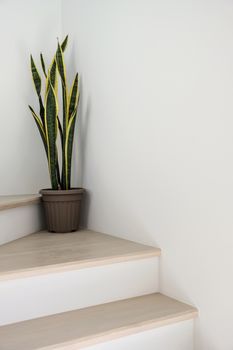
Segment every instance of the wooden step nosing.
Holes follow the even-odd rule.
[[[16,350],[18,345],[33,350],[75,350],[80,349],[126,337],[174,324],[181,323],[180,327],[182,327],[182,321],[191,321],[198,316],[198,311],[194,306],[183,303],[159,293],[153,293],[146,295],[117,301],[62,313],[21,322],[0,327],[0,335],[2,338],[3,349]],[[57,337],[57,332],[62,333]],[[16,335],[12,339],[12,334]],[[45,340],[40,338],[45,336]],[[103,321],[102,325],[98,324]]]
[[[19,279],[39,276],[49,274],[55,273],[59,273],[76,270],[79,270],[87,268],[98,267],[120,263],[141,260],[149,259],[159,257],[161,254],[161,250],[157,248],[153,249],[153,248],[149,251],[139,252],[135,254],[127,254],[116,256],[112,256],[103,258],[91,259],[90,260],[69,262],[58,264],[42,266],[19,270],[14,270],[5,272],[0,274],[0,281],[6,281],[14,279]]]
[[[169,317],[167,316],[160,319],[154,319],[117,328],[108,331],[95,334],[86,337],[70,340],[72,341],[47,346],[38,348],[37,350],[77,350],[118,339],[147,331],[181,322],[191,320],[198,316],[198,311],[195,307],[193,309],[173,315]]]
[[[28,197],[16,199],[8,202],[7,199],[5,203],[4,202],[0,203],[0,211],[2,211],[16,208],[30,205],[37,204],[41,203],[41,196],[39,195],[32,196],[34,195]]]

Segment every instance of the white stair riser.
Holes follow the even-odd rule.
[[[85,347],[86,350],[143,350],[141,349],[150,350],[193,350],[194,346],[193,333],[193,320],[188,320],[158,328],[120,338],[100,344],[95,345],[91,346]],[[74,350],[81,349],[84,347],[71,346],[65,347],[59,347],[59,350]]]
[[[159,260],[158,256],[139,260],[124,262],[101,266],[77,270],[31,277],[0,282],[0,325],[8,324],[53,314],[118,300],[157,292],[159,288],[158,283],[159,278],[158,274]]]
[[[4,210],[0,210],[0,245],[4,244],[8,242],[12,241],[27,235],[41,230],[44,226],[43,213],[41,204],[31,204],[23,206]]]

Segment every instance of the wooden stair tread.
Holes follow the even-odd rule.
[[[177,301],[159,293],[158,293],[110,303],[50,316],[22,322],[0,327],[1,350],[30,350],[75,349],[79,349],[99,343],[151,329],[185,320],[194,318],[198,313],[197,309],[191,306]]]
[[[31,204],[35,204],[40,202],[41,199],[39,198],[42,197],[38,194],[30,194],[28,195],[4,195],[0,196],[0,210],[3,210],[10,209]]]
[[[151,257],[160,256],[160,249],[140,244],[108,235],[87,230],[82,230],[73,233],[61,234],[49,233],[44,231],[27,236],[1,246],[0,247],[0,280],[32,276],[45,273],[58,272],[69,270],[101,265]]]

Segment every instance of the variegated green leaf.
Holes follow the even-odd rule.
[[[62,49],[59,43],[58,42],[58,46],[56,54],[56,58],[57,68],[61,79],[62,85],[62,90],[63,110],[63,135],[62,156],[62,184],[63,188],[67,188],[66,178],[65,173],[65,151],[66,133],[68,125],[68,103],[67,99],[68,99],[67,89],[66,74],[66,70],[64,62],[64,58],[63,54]]]
[[[57,80],[57,69],[56,60],[54,59],[51,66],[50,71],[50,81],[54,89],[56,88]]]
[[[61,79],[63,86],[66,87],[66,71],[64,62],[64,58],[62,49],[59,43],[58,44],[56,55],[56,58],[57,66]]]
[[[66,189],[70,189],[71,183],[71,166],[72,162],[73,144],[74,134],[77,111],[77,107],[73,112],[68,124],[66,141],[65,146],[65,171],[66,185]]]
[[[45,103],[45,126],[48,148],[48,159],[50,175],[52,187],[54,189],[58,189],[57,170],[57,159],[56,136],[56,132],[57,116],[58,110],[56,96],[54,90],[54,89],[50,83],[49,85]]]
[[[57,115],[57,120],[58,128],[60,136],[61,141],[61,145],[63,145],[63,132],[61,123],[59,118]]]
[[[61,189],[62,188],[61,184],[60,171],[59,166],[58,155],[58,151],[56,147],[56,173],[58,185],[58,189]]]
[[[69,119],[72,116],[73,112],[77,105],[78,101],[79,94],[78,89],[78,73],[77,73],[74,79],[71,90],[69,101]]]
[[[30,56],[31,66],[31,68],[32,76],[35,88],[36,91],[39,99],[40,113],[41,120],[43,125],[44,125],[44,107],[43,102],[41,96],[41,78],[39,74],[38,70],[35,64],[32,56]]]
[[[57,88],[57,67],[55,58],[54,58],[48,71],[48,75],[46,81],[45,95],[46,94],[47,94],[50,84],[51,84],[55,91],[56,94]]]
[[[35,88],[36,91],[38,96],[40,96],[41,92],[41,78],[38,71],[32,56],[31,54],[30,58],[31,64],[31,68],[32,76]]]
[[[51,64],[50,69],[50,79],[52,84],[55,89],[56,86],[57,70],[56,63],[56,55],[55,55]],[[44,59],[42,53],[40,55],[42,69],[46,78],[47,78],[46,68],[45,66]],[[62,51],[64,52],[66,48],[68,40],[68,36],[67,35],[63,42],[61,46]]]
[[[67,46],[68,40],[68,35],[67,35],[61,45],[61,48],[63,52],[64,52]]]
[[[46,79],[47,77],[47,76],[45,64],[44,60],[43,55],[44,54],[40,53],[41,66],[44,74],[45,76]]]
[[[44,107],[43,102],[40,94],[39,99],[40,113],[41,120],[44,127]]]
[[[34,111],[32,107],[29,104],[29,108],[35,121],[41,136],[44,146],[46,154],[48,157],[48,152],[47,141],[45,132],[44,127],[40,119]]]

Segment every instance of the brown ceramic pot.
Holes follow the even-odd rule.
[[[65,233],[75,231],[79,229],[79,224],[81,204],[82,198],[84,193],[84,189],[80,188],[75,188],[77,189],[63,190],[41,189],[40,194],[42,195],[42,199],[44,207],[47,226],[49,232],[61,233]]]

